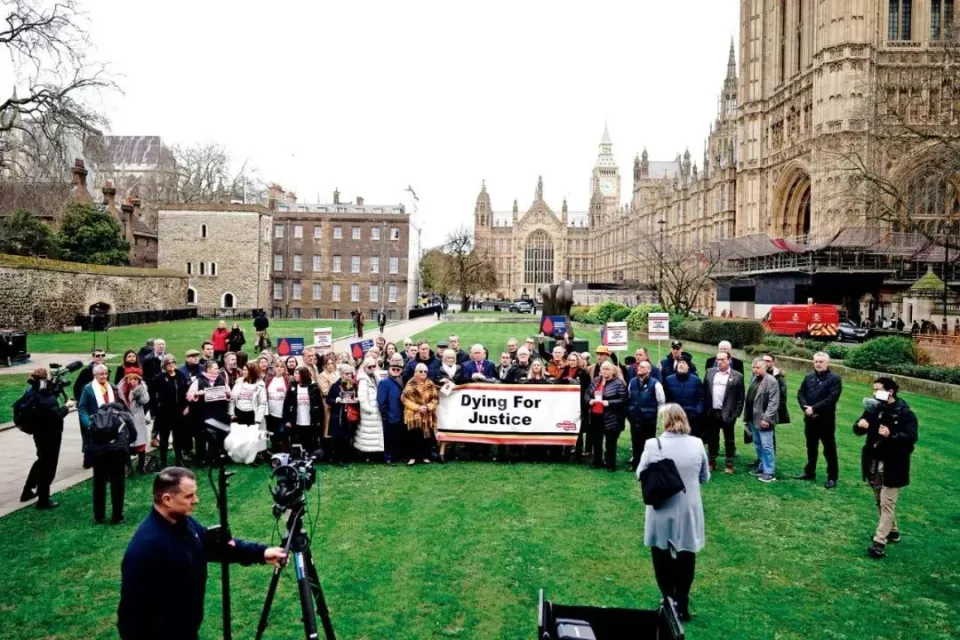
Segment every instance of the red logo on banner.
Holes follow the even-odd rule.
[[[553,322],[548,315],[544,320],[542,327],[542,332],[546,335],[552,335],[553,331]]]
[[[356,360],[362,359],[364,355],[361,343],[354,343],[352,346],[352,351],[351,356]]]
[[[577,427],[575,423],[570,421],[563,421],[556,424],[556,427],[564,431],[576,431]]]
[[[286,339],[281,339],[278,345],[277,350],[278,355],[282,356],[286,356],[290,353],[290,349]]]

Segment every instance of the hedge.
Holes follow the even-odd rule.
[[[852,350],[845,361],[845,365],[860,369],[878,371],[886,370],[887,367],[895,365],[915,365],[919,362],[916,346],[911,339],[898,337],[881,337],[867,342]]]
[[[705,323],[700,321],[689,321],[683,323],[677,328],[671,327],[671,335],[677,339],[695,342],[703,342],[702,337],[702,328]]]
[[[956,385],[960,385],[960,367],[955,366],[951,367],[944,367],[928,365],[892,364],[885,366],[882,370],[883,372],[906,376]]]
[[[608,301],[600,304],[593,308],[592,312],[596,317],[601,325],[614,320],[614,315],[621,311],[624,312],[624,317],[630,313],[630,309],[621,303],[613,301]]]
[[[707,344],[714,345],[724,340],[729,341],[734,348],[741,348],[750,344],[762,343],[765,333],[762,323],[754,320],[721,320],[711,319],[702,322],[700,333],[701,337],[699,341]]]

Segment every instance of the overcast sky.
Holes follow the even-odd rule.
[[[167,143],[222,142],[237,161],[248,159],[264,179],[278,182],[305,201],[329,201],[336,186],[347,199],[362,195],[368,204],[402,202],[408,183],[417,191],[426,247],[437,243],[458,224],[471,225],[474,203],[484,178],[496,210],[509,210],[516,196],[523,211],[532,202],[538,175],[543,174],[546,201],[558,211],[565,195],[572,211],[588,208],[589,177],[606,120],[623,180],[623,202],[629,201],[633,156],[646,145],[652,160],[669,160],[689,146],[698,166],[725,73],[730,40],[738,32],[738,0],[685,0],[681,2],[536,2],[528,0],[472,2],[384,2],[168,0],[160,4],[110,0],[87,0],[97,58],[109,63],[125,93],[104,99],[114,135],[160,135]]]

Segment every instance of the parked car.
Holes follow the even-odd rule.
[[[536,307],[532,301],[526,300],[518,300],[510,304],[509,308],[509,312],[514,313],[535,313]]]
[[[871,331],[869,328],[859,327],[849,320],[844,320],[839,323],[837,337],[839,341],[862,342],[869,339]]]
[[[826,340],[837,339],[840,321],[838,308],[832,305],[822,304],[811,304],[807,305],[774,305],[762,320],[765,329],[778,335]]]

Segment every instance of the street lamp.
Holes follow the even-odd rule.
[[[419,268],[421,248],[421,239],[422,227],[412,221],[418,212],[418,205],[419,199],[412,186],[408,185],[405,191],[410,192],[413,198],[414,214],[409,224],[417,233],[416,257],[414,271],[414,295],[419,303],[420,289],[420,279]],[[408,306],[411,304],[408,299]]]
[[[657,222],[659,226],[659,242],[660,246],[659,251],[659,274],[658,297],[661,304],[663,303],[663,290],[664,268],[664,237],[666,221],[665,215],[661,215]]]

